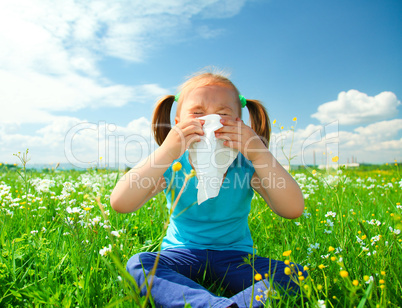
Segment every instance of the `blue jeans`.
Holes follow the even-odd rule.
[[[183,307],[187,302],[193,307],[249,307],[252,299],[254,307],[262,307],[261,302],[256,301],[255,296],[264,294],[260,290],[266,291],[266,285],[271,289],[270,282],[274,284],[275,288],[281,288],[297,292],[299,289],[296,272],[301,271],[304,277],[308,276],[301,265],[294,264],[293,279],[283,273],[286,266],[283,261],[277,261],[262,257],[254,256],[254,272],[251,265],[244,262],[244,258],[248,258],[248,253],[233,250],[225,251],[188,249],[168,249],[161,252],[151,291],[153,299],[157,307]],[[149,283],[150,279],[148,274],[153,267],[157,253],[145,252],[134,255],[127,263],[127,270],[134,278],[139,286],[143,285],[146,275]],[[235,295],[229,298],[217,296],[199,284],[194,280],[206,278],[216,282],[228,291]],[[253,281],[255,273],[260,273],[263,278],[266,273],[271,277],[263,281],[255,282],[253,287]],[[145,283],[140,295],[146,295]]]

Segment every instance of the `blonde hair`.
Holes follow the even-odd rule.
[[[239,95],[239,91],[231,81],[221,72],[200,72],[187,79],[179,88],[180,95],[178,101],[177,113],[179,111],[184,98],[189,91],[195,88],[211,85],[219,85],[231,88]],[[175,100],[175,95],[167,95],[158,100],[155,107],[152,118],[152,123],[154,138],[158,145],[161,145],[170,131],[171,127],[171,122],[170,115],[172,106]],[[264,106],[260,101],[247,99],[246,107],[248,108],[251,127],[261,139],[268,148],[271,130],[269,116]],[[241,111],[241,104],[239,98],[239,107]]]

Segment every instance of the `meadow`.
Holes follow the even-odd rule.
[[[144,251],[157,251],[164,232],[164,226],[169,216],[163,195],[156,196],[135,213],[127,214],[118,214],[110,207],[109,196],[117,180],[124,172],[101,169],[92,169],[84,171],[35,170],[25,169],[23,165],[12,168],[0,164],[0,307],[152,307],[152,299],[141,298],[129,275],[124,270],[126,262],[133,254]],[[342,168],[326,172],[314,169],[291,171],[305,195],[305,211],[300,218],[293,220],[284,219],[273,213],[258,195],[253,198],[249,224],[258,254],[276,259],[289,260],[289,268],[294,261],[308,268],[309,277],[301,282],[301,295],[292,297],[264,292],[256,300],[266,301],[266,307],[402,307],[402,205],[402,181],[398,164],[376,166],[370,170]],[[224,296],[225,290],[216,282],[201,281],[212,291]]]

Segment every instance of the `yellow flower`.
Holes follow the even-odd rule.
[[[338,156],[334,156],[333,158],[332,156],[332,162],[338,162],[339,158]]]
[[[175,162],[172,167],[172,170],[175,172],[179,171],[180,169],[181,171],[182,165],[180,162]]]
[[[363,277],[364,281],[366,281],[366,282],[371,278],[367,275],[366,275],[364,276]]]
[[[364,235],[360,238],[363,240],[364,240],[368,237],[365,235]]]
[[[286,257],[290,255],[292,251],[290,250],[283,252],[283,256],[285,256]]]
[[[287,266],[284,270],[284,273],[287,275],[291,275],[291,269],[288,267]]]
[[[280,128],[281,130],[285,128],[283,127],[282,125]]]
[[[303,269],[304,271],[308,271],[310,269],[306,266],[304,266]]]
[[[379,281],[380,284],[385,284],[385,280],[381,279]]]
[[[321,263],[318,267],[320,268],[318,269],[324,269],[326,267],[322,264]]]
[[[334,256],[332,256],[331,259],[331,261],[336,261],[336,257]]]
[[[194,177],[196,174],[196,172],[193,168],[190,172],[190,174],[186,176],[188,176],[190,178]]]
[[[297,117],[295,117],[294,116],[293,121],[297,121]]]
[[[258,295],[255,296],[256,301],[261,301],[262,296]]]
[[[316,170],[312,170],[312,174],[314,175],[318,172]]]
[[[380,285],[380,288],[383,289],[385,288],[385,285]]]
[[[317,288],[319,291],[323,289],[323,286],[319,284],[318,283]]]
[[[276,119],[274,119],[273,124],[276,124]]]
[[[355,286],[358,286],[359,283],[358,280],[353,280],[352,284]]]
[[[302,281],[306,278],[304,276],[300,276],[298,277],[299,281]]]
[[[381,275],[385,276],[386,274],[386,272],[385,271],[381,271]]]
[[[298,275],[301,276],[304,274],[300,271],[298,271]]]
[[[260,281],[262,279],[262,275],[258,273],[256,274],[255,274],[254,278],[256,281]]]
[[[330,245],[328,251],[331,252],[335,250],[335,248],[331,246]]]
[[[288,264],[289,266],[290,262],[289,260],[285,260],[284,262],[287,266]]]
[[[344,278],[348,277],[349,275],[347,271],[343,270],[341,271],[340,272],[340,276]]]

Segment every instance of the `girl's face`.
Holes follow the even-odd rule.
[[[196,118],[211,114],[219,114],[224,119],[235,119],[241,116],[239,99],[237,93],[231,88],[220,85],[209,85],[196,88],[192,90],[185,96],[178,114],[176,115],[175,122],[176,124],[181,121],[191,118]]]

